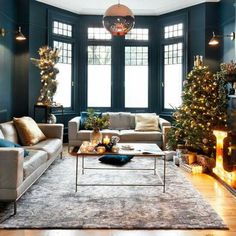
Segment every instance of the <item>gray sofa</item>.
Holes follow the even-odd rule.
[[[110,125],[109,129],[105,129],[101,131],[103,135],[114,136],[119,136],[120,142],[127,143],[154,143],[161,147],[165,147],[167,129],[168,130],[171,126],[170,122],[162,118],[159,118],[160,131],[135,131],[135,113],[125,112],[109,112],[104,114],[109,114],[110,118]],[[68,126],[68,148],[70,149],[71,146],[79,146],[84,141],[90,139],[91,130],[80,130],[80,116],[77,116],[69,121]]]
[[[62,157],[63,141],[63,124],[38,124],[39,127],[45,135],[47,139],[40,142],[35,145],[31,146],[25,146],[22,148],[0,148],[0,201],[10,201],[14,202],[14,215],[16,212],[16,202],[24,193],[44,172],[50,165],[61,153]],[[14,125],[12,121],[11,122],[1,123],[0,126],[0,138],[9,140],[15,143],[19,143],[17,132]],[[24,158],[24,149],[29,150],[29,155]]]

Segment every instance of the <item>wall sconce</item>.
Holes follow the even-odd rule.
[[[15,33],[15,39],[18,41],[22,41],[26,40],[26,38],[22,32],[21,31],[21,27],[19,27],[17,31]],[[0,28],[0,37],[5,37],[6,33],[6,30],[4,28]]]
[[[212,46],[218,45],[219,43],[219,38],[228,37],[233,41],[234,39],[235,41],[235,32],[232,32],[228,35],[215,35],[214,31],[213,34],[213,35],[208,44]]]

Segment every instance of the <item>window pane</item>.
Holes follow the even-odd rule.
[[[125,107],[128,108],[147,108],[148,106],[148,47],[125,47],[125,60],[126,64],[125,69]]]
[[[88,30],[88,39],[104,40],[109,40],[111,39],[111,35],[106,29],[102,28],[95,28],[89,27]]]
[[[72,81],[72,44],[68,43],[58,42],[60,41],[54,41],[53,44],[55,48],[59,48],[60,50],[60,57],[59,62],[56,66],[59,70],[59,74],[58,72],[57,77],[58,85],[56,93],[54,97],[54,101],[61,104],[65,107],[71,107],[71,101],[72,91],[71,87]]]
[[[111,107],[111,47],[109,46],[88,46],[88,107]]]
[[[61,35],[64,36],[68,37],[72,37],[72,25],[63,23],[62,22],[54,21],[53,22],[53,34]]]
[[[144,28],[134,28],[136,29],[132,29],[129,33],[126,34],[125,39],[128,40],[140,40],[144,41],[145,40],[147,41],[149,38],[149,30]]]
[[[183,23],[180,23],[178,24],[167,26],[164,27],[164,37],[165,39],[170,38],[183,36]]]
[[[182,61],[183,57],[182,48],[182,43],[177,43],[179,44],[165,45],[164,48],[165,52],[164,57],[164,63],[165,61],[164,70],[164,108],[167,109],[172,109],[177,107],[181,105],[182,101],[181,99],[182,87]]]

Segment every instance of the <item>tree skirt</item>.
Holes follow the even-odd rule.
[[[101,228],[114,229],[226,229],[227,227],[222,220],[212,208],[194,188],[190,182],[179,172],[178,168],[169,162],[167,165],[166,193],[163,193],[163,187],[107,186],[109,187],[101,186],[92,187],[84,186],[78,187],[78,192],[75,194],[75,158],[65,158],[61,160],[56,160],[44,174],[40,178],[21,198],[18,202],[17,214],[11,217],[0,224],[0,228],[58,228],[97,229]],[[84,175],[79,177],[79,183],[136,183],[143,184],[158,183],[158,178],[154,175],[152,171],[86,170]],[[124,166],[127,168],[150,168],[153,164],[152,158],[140,158],[136,157]],[[89,158],[84,160],[86,166],[95,167],[113,167],[110,165],[101,164],[96,158]],[[0,207],[0,219],[5,218],[12,213],[13,207],[11,203]],[[163,161],[157,161],[161,173]]]

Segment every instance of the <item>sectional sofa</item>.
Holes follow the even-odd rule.
[[[110,120],[110,124],[109,129],[100,130],[104,136],[108,135],[109,136],[117,136],[120,138],[120,142],[127,143],[155,143],[161,147],[165,147],[166,138],[166,134],[168,130],[171,126],[170,122],[160,117],[155,114],[159,121],[159,125],[160,131],[136,131],[135,128],[136,124],[135,123],[135,115],[139,113],[121,112],[108,112],[101,115],[109,114]],[[77,116],[70,120],[68,124],[68,147],[77,146],[81,145],[82,142],[90,139],[91,130],[81,129],[80,121],[81,117]]]
[[[9,201],[14,202],[14,215],[16,212],[16,202],[27,190],[45,171],[51,164],[61,153],[62,156],[63,142],[63,124],[37,124],[42,131],[46,137],[46,139],[32,146],[25,146],[17,148],[8,147],[0,148],[0,201]],[[11,122],[1,123],[0,126],[0,139],[5,139],[11,141],[15,143],[19,143],[18,135],[15,127],[12,121]],[[28,156],[24,157],[24,148],[29,152]]]

